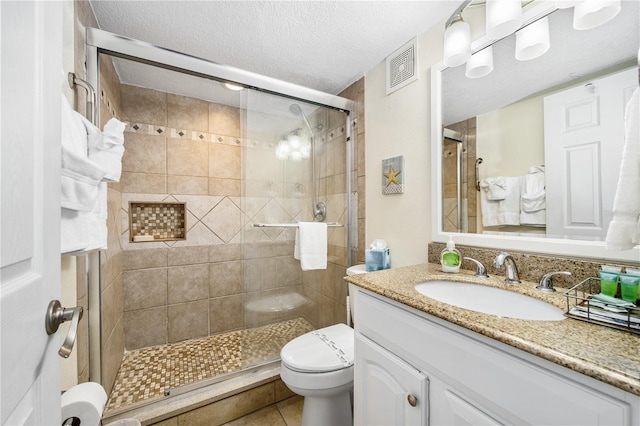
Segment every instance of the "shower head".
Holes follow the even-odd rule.
[[[304,114],[299,104],[291,104],[289,108],[290,112],[291,112],[296,115],[303,116]]]

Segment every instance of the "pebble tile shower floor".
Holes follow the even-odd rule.
[[[304,318],[298,318],[256,328],[236,331],[177,343],[154,346],[128,352],[124,356],[106,407],[106,413],[117,411],[163,396],[166,390],[203,380],[278,358],[281,348],[289,341],[314,329]]]

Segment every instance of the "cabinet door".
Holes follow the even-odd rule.
[[[362,335],[356,334],[355,345],[354,398],[354,421],[356,425],[416,425],[427,424],[428,418],[428,378],[422,373]]]

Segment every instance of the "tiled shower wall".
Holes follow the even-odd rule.
[[[476,117],[446,126],[447,128],[464,134],[462,155],[464,159],[462,174],[462,185],[463,197],[467,203],[466,214],[467,228],[466,232],[473,233],[477,232],[477,194],[475,176],[476,146]],[[457,143],[446,139],[443,143],[443,227],[445,232],[457,232],[457,214],[458,210],[457,201]]]
[[[329,233],[329,267],[327,271],[302,274],[298,262],[292,258],[294,230],[257,228],[249,226],[254,222],[292,222],[310,217],[310,200],[291,195],[295,182],[310,188],[308,177],[295,173],[296,164],[283,165],[280,160],[275,159],[273,141],[251,141],[241,138],[241,111],[236,108],[142,88],[122,85],[123,120],[128,122],[125,138],[120,229],[124,251],[123,264],[124,325],[127,349],[178,341],[266,323],[289,316],[302,315],[318,327],[344,320],[346,289],[342,280],[346,265],[346,229],[333,227]],[[328,205],[328,221],[346,222],[346,163],[344,114],[327,112],[310,117],[313,127],[321,123],[324,131],[316,136],[325,154],[318,161],[319,195]],[[187,241],[135,243],[129,241],[128,201],[187,202]],[[303,310],[290,312],[286,315],[244,313],[244,306],[257,299],[289,292],[303,293],[310,303]],[[269,178],[272,170],[286,168],[283,180]]]

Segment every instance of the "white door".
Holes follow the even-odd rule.
[[[354,393],[354,425],[422,425],[427,424],[429,411],[428,388],[428,378],[416,369],[363,336],[357,334],[355,346]]]
[[[637,70],[633,68],[544,98],[544,103],[546,184],[547,200],[547,235],[555,237],[570,236],[601,240],[605,237],[612,216],[613,200],[615,195],[624,142],[624,109],[637,83]]]
[[[0,237],[0,342],[1,346],[0,375],[0,418],[2,425],[60,425],[60,358],[57,353],[60,343],[59,335],[47,336],[45,329],[45,315],[49,300],[60,298],[60,194],[60,112],[62,73],[62,2],[36,1],[0,1]]]

